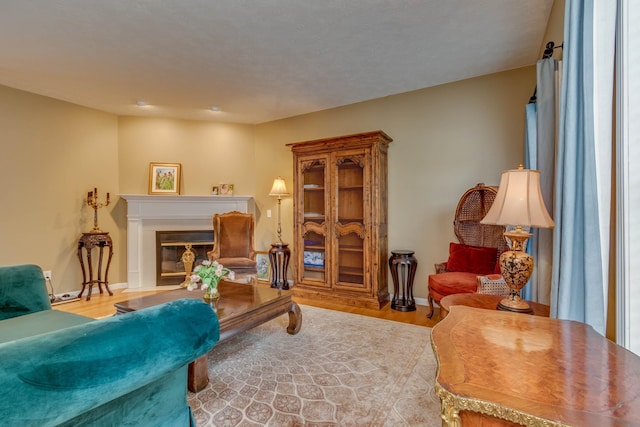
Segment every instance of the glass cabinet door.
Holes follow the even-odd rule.
[[[337,272],[337,284],[352,287],[360,288],[365,287],[365,222],[364,218],[365,206],[365,189],[364,160],[362,154],[348,157],[341,157],[337,159],[337,181],[335,186],[337,193],[336,201],[337,205],[336,232],[337,247],[335,248]]]
[[[326,283],[326,224],[326,195],[325,190],[326,160],[312,160],[305,164],[302,171],[303,183],[302,193],[303,205],[303,221],[302,231],[303,245],[302,280],[312,280]]]

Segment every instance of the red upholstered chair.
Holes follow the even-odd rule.
[[[497,264],[498,255],[509,248],[503,236],[506,227],[501,226],[480,224],[495,199],[498,188],[487,186],[481,183],[463,193],[456,209],[454,220],[454,231],[460,243],[450,243],[449,257],[446,263],[435,264],[436,274],[429,275],[428,282],[428,300],[430,311],[427,317],[432,318],[434,311],[434,302],[439,303],[444,296],[459,293],[475,293],[478,288],[478,276],[500,273]]]

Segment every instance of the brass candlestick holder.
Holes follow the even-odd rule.
[[[88,192],[86,202],[89,207],[93,208],[94,212],[94,226],[90,233],[103,233],[99,228],[98,223],[98,209],[104,207],[108,206],[110,203],[110,195],[107,191],[105,203],[98,203],[98,192],[96,187],[93,191]]]

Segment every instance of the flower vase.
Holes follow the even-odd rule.
[[[203,300],[208,304],[215,310],[217,309],[217,304],[220,297],[220,294],[217,288],[210,288],[210,287],[205,290],[203,297]]]

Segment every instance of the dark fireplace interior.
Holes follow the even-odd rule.
[[[191,244],[195,257],[194,268],[207,258],[207,252],[212,250],[214,237],[212,230],[188,230],[184,231],[156,231],[156,248],[157,286],[170,285],[177,285],[182,283],[185,279],[185,267],[182,261],[182,256],[185,250],[187,244]]]

